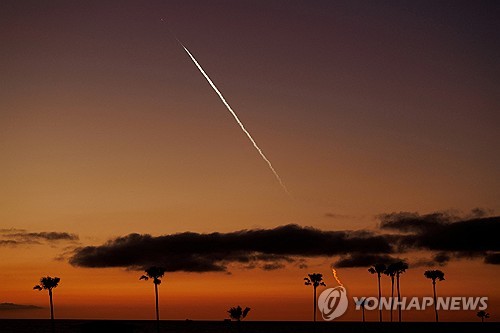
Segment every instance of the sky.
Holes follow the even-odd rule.
[[[31,290],[41,276],[59,276],[62,282],[55,292],[56,318],[154,318],[153,284],[138,280],[142,268],[155,260],[170,266],[160,290],[162,319],[223,319],[229,306],[251,306],[250,320],[310,320],[312,288],[302,285],[307,273],[323,273],[327,285],[335,285],[329,265],[337,265],[340,278],[351,295],[377,295],[376,280],[358,260],[368,256],[403,258],[411,264],[402,281],[406,295],[429,295],[432,289],[422,272],[433,267],[444,271],[447,277],[437,288],[445,296],[490,296],[491,317],[500,306],[498,246],[493,237],[498,232],[500,205],[499,148],[500,6],[494,1],[387,1],[380,3],[361,1],[12,1],[0,3],[0,156],[0,282],[0,302],[42,307],[0,311],[0,318],[47,318],[47,296]],[[214,82],[273,165],[291,194],[285,193],[271,171],[176,39],[186,46]],[[443,312],[442,320],[477,320],[474,312]],[[433,320],[432,312],[405,313],[409,320]],[[360,314],[351,309],[340,320],[359,320]],[[389,277],[383,280],[384,293],[390,289]],[[370,312],[367,319],[377,320],[377,312]]]

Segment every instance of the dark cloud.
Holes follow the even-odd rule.
[[[500,265],[500,252],[495,252],[497,253],[488,253],[485,257],[484,262],[488,264]]]
[[[381,215],[380,229],[394,231],[392,244],[396,246],[399,252],[411,250],[427,250],[435,252],[432,261],[438,265],[444,265],[453,258],[471,258],[484,257],[487,252],[500,251],[500,243],[497,238],[500,233],[500,216],[493,217],[471,218],[469,216],[484,216],[487,210],[474,209],[465,219],[458,216],[446,213],[436,213],[424,215],[404,212]]]
[[[437,228],[443,224],[451,222],[454,217],[446,213],[439,212],[425,215],[421,215],[417,213],[403,212],[397,213],[383,214],[378,216],[381,222],[380,225],[380,229],[393,230],[400,232],[420,232]]]
[[[368,254],[356,253],[349,255],[345,256],[341,256],[332,266],[339,268],[364,267],[368,267],[376,263],[382,263],[387,264],[398,261],[403,260],[386,254]]]
[[[65,232],[28,232],[22,229],[0,229],[0,246],[14,246],[23,245],[51,243],[63,241],[76,243],[79,239],[78,235]]]
[[[421,258],[413,263],[421,266],[446,265],[450,260],[482,258],[488,263],[497,264],[500,251],[500,243],[497,239],[500,231],[500,217],[476,217],[486,215],[486,210],[475,209],[469,214],[461,217],[450,213],[438,212],[424,215],[406,212],[379,215],[380,221],[378,230],[374,231],[361,230],[327,231],[290,224],[272,229],[254,229],[225,233],[202,234],[190,232],[155,237],[147,234],[131,234],[113,239],[99,246],[80,247],[72,252],[69,261],[73,266],[90,267],[123,267],[129,269],[140,269],[152,265],[162,265],[169,271],[186,271],[190,272],[227,271],[228,265],[235,264],[248,269],[258,268],[270,270],[282,268],[291,263],[298,267],[308,267],[305,259],[313,257],[340,257],[335,263],[335,267],[367,267],[379,262],[387,263],[399,260],[398,256],[404,253],[417,252],[431,253],[428,258]]]
[[[87,267],[116,267],[141,268],[151,265],[162,265],[169,271],[188,271],[195,272],[218,271],[227,271],[227,264],[234,263],[250,264],[258,262],[264,262],[264,269],[271,269],[280,268],[285,263],[293,262],[302,257],[332,256],[353,253],[392,253],[392,248],[385,237],[366,231],[324,231],[309,227],[303,227],[296,225],[286,225],[271,229],[260,229],[244,230],[228,233],[221,233],[201,234],[189,232],[155,237],[149,235],[132,234],[114,239],[100,246],[89,246],[76,249],[74,254],[69,260],[72,265]]]
[[[19,242],[12,240],[0,240],[0,246],[15,246],[19,244]]]
[[[418,267],[427,267],[444,266],[450,261],[453,259],[457,259],[458,257],[459,256],[454,256],[444,252],[440,252],[435,254],[434,254],[429,258],[419,258],[410,262],[410,266],[413,268]]]
[[[285,265],[281,263],[271,263],[269,264],[264,264],[262,267],[262,269],[267,271],[281,269],[285,267]]]
[[[500,251],[500,244],[498,237],[500,230],[500,217],[491,217],[487,218],[475,219],[462,221],[437,223],[424,221],[419,227],[411,226],[416,231],[410,235],[405,235],[400,238],[400,246],[405,247],[431,250],[445,252],[460,252],[473,254],[488,251]],[[401,230],[406,231],[406,227],[401,225]]]
[[[443,265],[445,264],[452,259],[451,255],[447,253],[443,252],[438,252],[440,253],[435,254],[432,259],[434,260],[432,261],[436,263],[439,265]]]
[[[477,207],[477,208],[472,209],[470,213],[469,218],[480,218],[492,216],[494,213],[494,211],[492,209],[482,208]]]
[[[79,239],[77,235],[64,232],[40,232],[36,233],[32,232],[19,232],[15,233],[9,233],[2,236],[8,238],[19,239],[27,242],[32,241],[44,240],[51,241],[65,240],[70,241],[75,241]]]
[[[0,311],[7,311],[26,310],[41,309],[41,307],[33,305],[25,305],[10,303],[0,303]]]

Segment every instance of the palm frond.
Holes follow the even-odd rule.
[[[242,317],[243,318],[245,318],[250,310],[251,310],[251,308],[247,307],[243,310]]]

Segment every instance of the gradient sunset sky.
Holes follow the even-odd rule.
[[[153,284],[137,280],[143,272],[130,266],[93,268],[69,262],[83,247],[98,246],[133,233],[160,236],[185,232],[230,234],[240,230],[270,230],[290,224],[314,228],[315,232],[347,231],[350,238],[363,230],[375,236],[395,231],[381,228],[386,220],[410,215],[425,224],[437,211],[439,223],[450,224],[487,219],[489,230],[498,231],[500,206],[500,60],[500,7],[497,1],[25,1],[9,0],[0,2],[0,186],[0,302],[45,307],[41,309],[0,311],[0,318],[48,318],[48,296],[31,290],[42,275],[60,276],[61,284],[55,291],[55,318],[154,319]],[[258,259],[248,265],[231,258],[224,272],[167,272],[159,291],[162,319],[223,319],[229,306],[251,306],[249,320],[310,320],[312,288],[302,285],[306,273],[324,273],[326,285],[335,285],[329,266],[352,253],[289,253],[275,262]],[[433,286],[422,276],[434,254],[445,252],[451,259],[441,263],[447,279],[437,286],[441,296],[489,296],[492,320],[498,320],[500,264],[483,256],[498,256],[500,247],[485,247],[480,254],[460,249],[419,246],[390,255],[409,260],[410,268],[401,281],[405,296],[430,296]],[[169,30],[193,53],[276,168],[292,195],[287,195],[237,124]],[[377,295],[376,278],[367,272],[367,267],[344,267],[337,270],[350,295]],[[441,320],[477,320],[474,312],[442,312]],[[432,312],[404,313],[406,320],[433,320]],[[360,314],[351,309],[341,320],[359,320]],[[391,288],[388,277],[383,282],[384,294]],[[371,311],[366,319],[377,320],[377,312]]]

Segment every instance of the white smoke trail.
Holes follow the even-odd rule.
[[[281,186],[286,193],[290,195],[290,193],[279,175],[274,168],[269,159],[265,156],[263,152],[257,144],[250,134],[246,129],[243,124],[227,102],[226,101],[221,92],[220,92],[201,66],[187,48],[177,39],[177,40],[189,56],[200,71],[217,94],[226,107],[231,113],[242,130],[246,135],[265,162],[266,162]]]

